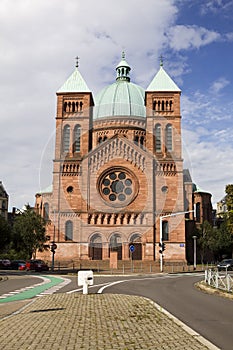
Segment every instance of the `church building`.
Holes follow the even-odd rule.
[[[192,188],[185,190],[182,153],[180,97],[182,92],[165,70],[161,61],[160,68],[146,89],[130,81],[131,67],[127,62],[123,51],[122,57],[116,68],[116,80],[94,96],[81,74],[77,63],[73,72],[57,92],[56,136],[52,186],[46,190],[36,194],[36,211],[47,220],[47,233],[50,238],[48,245],[53,241],[56,245],[56,261],[77,261],[81,259],[100,260],[109,260],[111,251],[117,252],[117,260],[130,260],[130,245],[134,247],[133,256],[135,260],[159,261],[161,240],[165,243],[164,260],[185,262],[185,214],[171,215],[172,214],[192,210]],[[44,259],[51,260],[51,252],[45,250],[37,255]]]

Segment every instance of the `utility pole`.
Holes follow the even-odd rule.
[[[193,269],[196,270],[196,242],[197,236],[194,236],[192,237],[194,241],[194,264]]]

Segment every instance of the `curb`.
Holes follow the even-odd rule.
[[[146,298],[145,299],[147,300],[157,309],[162,313],[163,313],[172,320],[183,329],[192,336],[196,338],[196,339],[210,350],[222,350],[216,346],[202,336],[191,328],[185,324],[180,320],[173,315],[161,306],[150,299]]]

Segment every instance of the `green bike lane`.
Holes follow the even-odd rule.
[[[45,275],[47,276],[41,276],[39,277],[43,279],[43,282],[11,292],[0,296],[0,304],[3,303],[18,301],[27,299],[31,299],[39,295],[44,293],[48,294],[52,294],[67,284],[70,283],[70,280],[66,278],[58,276],[51,276]],[[34,276],[37,277],[39,276]]]

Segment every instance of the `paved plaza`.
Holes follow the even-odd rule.
[[[217,349],[196,333],[173,319],[163,310],[149,300],[142,297],[121,295],[103,294],[91,294],[85,295],[76,293],[70,294],[59,293],[35,298],[30,300],[0,304],[0,342],[1,350],[49,350],[53,349],[60,350],[111,350],[115,349],[122,350],[151,349],[155,350],[166,349],[185,349],[189,350],[208,349]]]

